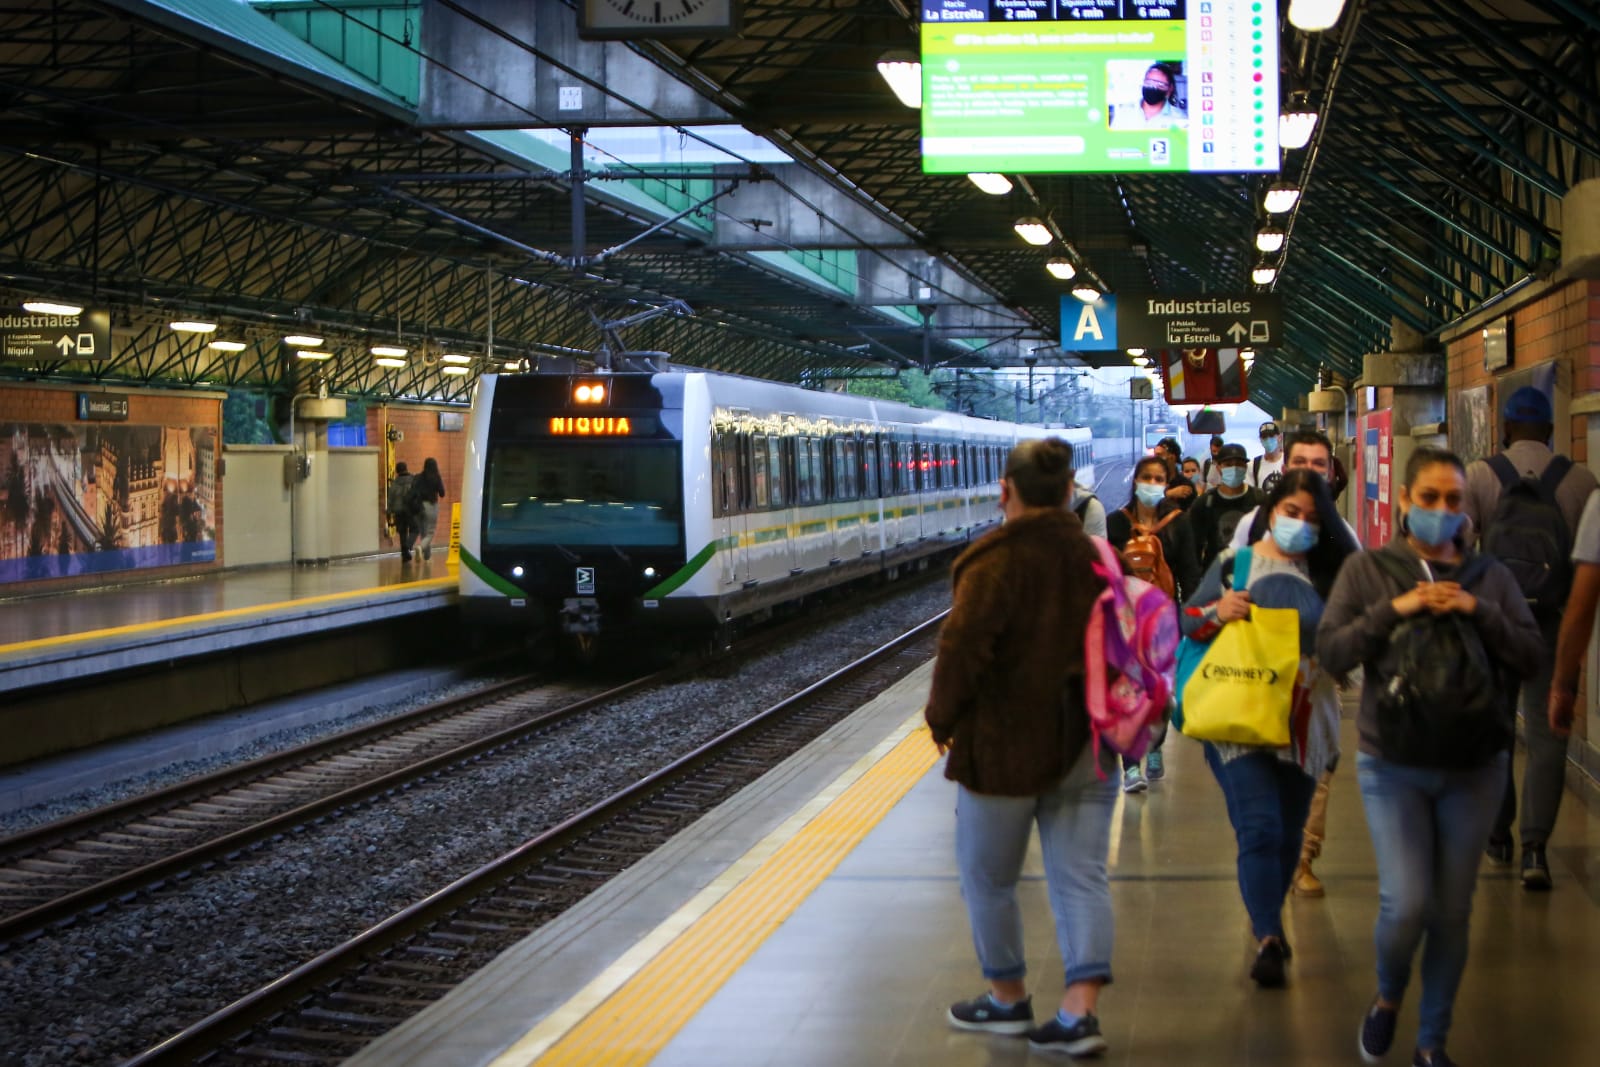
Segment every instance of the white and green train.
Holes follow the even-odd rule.
[[[474,398],[462,509],[460,586],[463,609],[469,621],[561,633],[589,646],[598,635],[664,631],[689,641],[837,586],[901,570],[963,545],[999,522],[998,481],[1006,453],[1021,437],[1058,435],[1073,445],[1080,484],[1094,485],[1090,431],[1022,426],[716,373],[675,373],[484,376]]]

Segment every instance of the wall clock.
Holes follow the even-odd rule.
[[[739,32],[743,0],[582,0],[580,11],[580,35],[586,38],[607,39],[648,39],[668,37],[711,37],[732,36]]]

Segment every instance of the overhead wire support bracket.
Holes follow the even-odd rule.
[[[742,179],[735,178],[727,187],[693,204],[674,215],[655,224],[624,242],[599,252],[594,257],[589,257],[589,261],[597,261],[606,259],[619,253],[713,203],[720,198],[736,189]]]

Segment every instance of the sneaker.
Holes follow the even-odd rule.
[[[1098,1020],[1093,1014],[1082,1015],[1072,1027],[1063,1026],[1058,1017],[1052,1017],[1041,1026],[1028,1032],[1029,1048],[1035,1052],[1076,1057],[1086,1057],[1098,1055],[1106,1051],[1108,1045],[1101,1032]]]
[[[951,1005],[947,1012],[947,1021],[956,1029],[1014,1035],[1027,1034],[1033,1027],[1033,1015],[1030,997],[1010,1006],[999,1005],[987,991],[978,997]]]
[[[1302,858],[1292,881],[1292,889],[1295,895],[1311,898],[1322,898],[1325,894],[1325,888],[1313,871],[1309,861]]]
[[[1431,1058],[1425,1058],[1421,1049],[1414,1052],[1413,1067],[1457,1067],[1456,1063],[1451,1059],[1443,1049],[1438,1049],[1431,1054]]]
[[[1146,791],[1148,787],[1148,781],[1136,763],[1126,768],[1123,778],[1123,784],[1124,792],[1130,794],[1140,793]]]
[[[1262,988],[1283,988],[1287,984],[1284,964],[1286,959],[1284,947],[1278,940],[1269,940],[1260,947],[1257,957],[1250,971],[1250,977]]]
[[[1145,771],[1148,782],[1154,782],[1164,778],[1164,762],[1161,750],[1152,750],[1147,754]]]
[[[1381,1007],[1376,997],[1363,1020],[1359,1038],[1359,1049],[1362,1059],[1369,1064],[1377,1064],[1392,1046],[1397,1026],[1397,1010]]]
[[[1524,847],[1522,856],[1521,877],[1523,888],[1530,891],[1548,891],[1553,887],[1544,847],[1540,845],[1529,845]]]
[[[1486,856],[1492,865],[1499,867],[1509,866],[1513,860],[1513,843],[1509,838],[1503,839],[1495,839],[1491,838],[1485,850]]]

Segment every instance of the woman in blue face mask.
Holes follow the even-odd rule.
[[[1252,606],[1299,609],[1301,628],[1301,658],[1289,723],[1290,744],[1284,748],[1204,742],[1205,757],[1220,785],[1236,837],[1238,881],[1253,933],[1255,956],[1249,975],[1264,989],[1286,985],[1285,964],[1290,954],[1282,923],[1282,909],[1299,863],[1303,829],[1318,777],[1338,760],[1339,703],[1335,683],[1315,659],[1316,625],[1342,563],[1359,548],[1337,514],[1323,478],[1306,468],[1286,471],[1263,505],[1271,519],[1267,534],[1251,546],[1242,585],[1235,577],[1245,564],[1233,547],[1223,551],[1207,572],[1196,594],[1185,604],[1181,623],[1187,636],[1200,641],[1211,641],[1225,626],[1248,618]]]
[[[1167,496],[1169,469],[1166,459],[1159,455],[1142,458],[1136,465],[1133,478],[1133,492],[1127,506],[1107,515],[1107,538],[1122,554],[1132,573],[1163,586],[1178,602],[1195,589],[1199,579],[1198,547],[1194,530],[1181,505]],[[1148,756],[1143,767],[1135,763],[1124,768],[1124,791],[1139,794],[1164,776],[1164,758],[1159,740]]]
[[[1529,672],[1541,656],[1541,632],[1514,577],[1501,562],[1466,551],[1463,535],[1466,480],[1461,459],[1443,450],[1419,447],[1408,462],[1399,499],[1400,531],[1391,543],[1354,557],[1339,575],[1318,633],[1318,649],[1326,668],[1339,674],[1363,665],[1357,769],[1378,869],[1377,992],[1360,1025],[1362,1057],[1373,1064],[1390,1049],[1417,948],[1425,942],[1420,970],[1422,990],[1414,1064],[1453,1067],[1445,1050],[1455,994],[1465,970],[1472,896],[1479,866],[1501,798],[1514,728],[1517,677]],[[1414,669],[1429,662],[1446,666],[1441,672]]]

